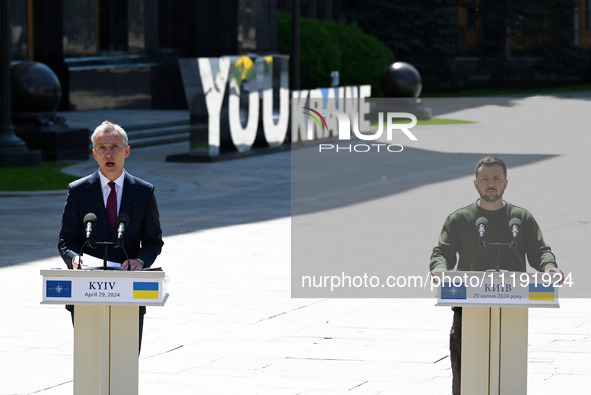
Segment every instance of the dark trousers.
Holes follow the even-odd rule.
[[[454,313],[452,326],[450,332],[450,358],[453,378],[452,381],[452,391],[453,395],[461,395],[461,345],[462,323],[462,307],[454,307],[453,309]]]
[[[146,311],[146,307],[144,306],[140,306],[139,309],[139,332],[138,357],[141,350],[142,338],[143,332],[143,328],[144,316]],[[72,305],[66,305],[66,309],[71,313],[72,324],[74,327],[74,306]]]

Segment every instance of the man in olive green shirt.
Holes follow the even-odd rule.
[[[481,198],[466,207],[460,209],[449,215],[440,234],[438,245],[433,250],[430,262],[430,271],[435,272],[455,269],[465,271],[483,271],[493,269],[516,271],[526,271],[525,258],[530,266],[539,271],[563,274],[557,268],[556,259],[550,248],[544,241],[540,228],[531,213],[524,209],[513,205],[503,200],[502,197],[508,182],[506,165],[500,158],[489,156],[480,160],[476,167],[474,184]],[[453,377],[453,394],[460,394],[461,352],[461,308],[454,309],[454,319],[450,334],[450,355]],[[481,238],[476,223],[481,217],[486,219],[485,236]],[[509,223],[515,218],[520,221],[519,231],[515,240]],[[514,244],[510,247],[489,246],[484,248],[483,242]]]

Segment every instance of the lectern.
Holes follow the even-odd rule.
[[[69,270],[54,269],[40,271],[43,279],[42,290],[42,304],[75,304],[74,327],[74,395],[128,395],[138,394],[139,314],[139,306],[163,306],[168,298],[166,290],[168,279],[164,272],[152,270],[141,271]]]
[[[558,279],[547,273],[504,272],[494,271],[487,272],[449,271],[436,274],[440,281],[437,291],[437,306],[458,306],[463,308],[462,326],[461,389],[463,395],[510,395],[527,393],[528,308],[559,307],[558,298]]]

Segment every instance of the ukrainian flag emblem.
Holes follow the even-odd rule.
[[[547,285],[539,284],[529,284],[529,301],[555,301],[555,295],[554,288],[552,284]]]
[[[133,299],[159,299],[159,282],[133,282]]]

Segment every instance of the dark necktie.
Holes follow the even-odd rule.
[[[117,197],[115,189],[115,183],[111,181],[108,184],[111,189],[107,201],[106,210],[112,234],[114,231],[116,226],[117,216]]]

